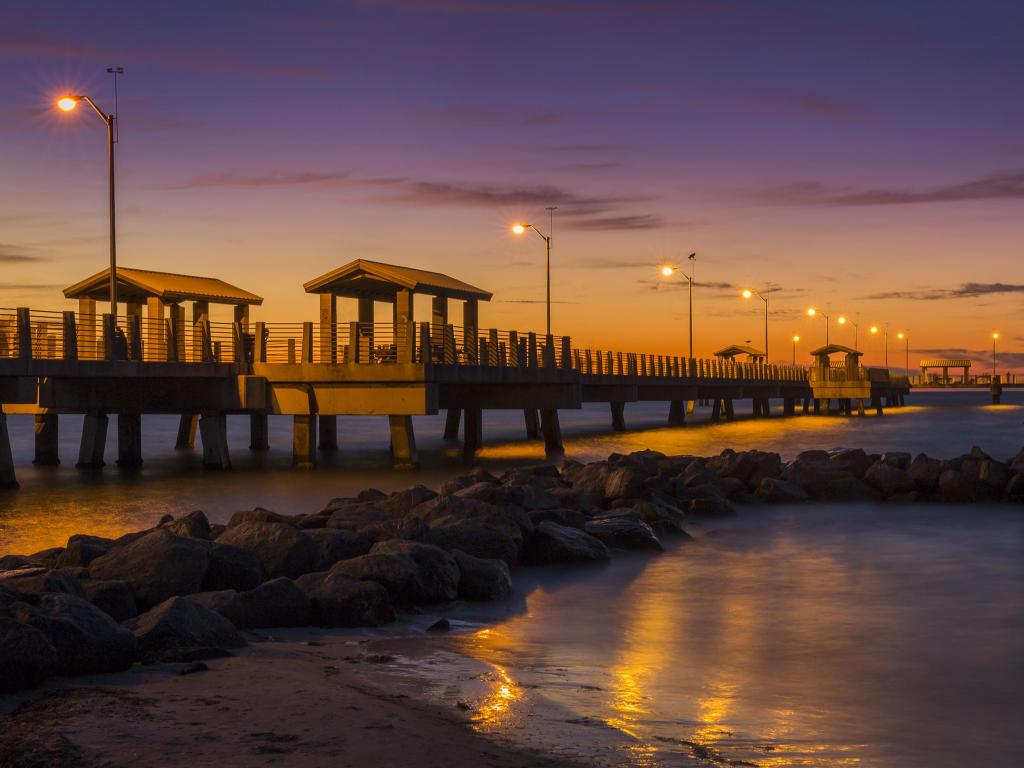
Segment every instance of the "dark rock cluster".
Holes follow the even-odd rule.
[[[389,495],[371,488],[354,497],[336,498],[316,514],[285,515],[259,508],[235,513],[226,525],[214,525],[198,510],[177,519],[165,516],[155,528],[112,539],[73,535],[65,546],[31,554],[0,557],[0,692],[32,686],[51,675],[74,675],[123,670],[136,662],[195,661],[228,653],[246,643],[243,632],[260,628],[317,625],[328,627],[379,626],[395,620],[396,612],[416,605],[502,599],[511,591],[510,569],[520,564],[596,563],[608,560],[610,549],[660,551],[664,537],[683,534],[684,518],[733,514],[735,504],[859,501],[1024,502],[1024,450],[1010,461],[997,461],[977,448],[956,459],[940,460],[900,453],[868,454],[861,450],[805,451],[788,463],[772,452],[727,450],[714,457],[668,456],[652,451],[613,455],[601,462],[520,467],[496,476],[482,468],[448,481],[437,491],[418,485]]]

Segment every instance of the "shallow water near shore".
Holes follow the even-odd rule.
[[[200,451],[173,451],[178,419],[170,416],[148,416],[143,419],[143,468],[125,472],[116,466],[116,417],[111,417],[104,470],[82,470],[75,468],[82,417],[61,417],[60,431],[61,467],[33,466],[33,419],[27,416],[8,416],[20,490],[0,492],[0,554],[32,552],[62,544],[75,532],[111,536],[151,526],[165,513],[178,515],[202,508],[213,522],[225,522],[234,511],[261,506],[285,513],[308,513],[322,509],[329,500],[373,486],[389,492],[419,482],[433,487],[468,468],[457,447],[442,441],[444,415],[414,418],[422,469],[412,473],[391,470],[386,419],[379,417],[339,417],[339,452],[321,453],[319,466],[311,472],[291,469],[291,418],[270,417],[270,452],[248,451],[248,417],[229,417],[229,440],[234,468],[229,472],[203,471]],[[596,404],[560,413],[567,457],[584,461],[604,459],[608,454],[649,448],[671,454],[715,455],[725,448],[777,451],[788,459],[803,450],[860,447],[870,451],[924,451],[935,457],[955,456],[978,444],[997,458],[1009,458],[1024,446],[1024,391],[1004,392],[1003,406],[989,406],[988,392],[913,392],[906,407],[887,410],[884,416],[753,419],[742,409],[733,423],[710,424],[708,409],[699,409],[686,427],[666,427],[667,403],[633,403],[626,407],[627,433],[611,432],[608,406]],[[521,411],[489,411],[484,414],[484,446],[472,463],[498,470],[511,465],[544,461],[543,444],[525,440]]]
[[[656,557],[618,556],[605,568],[561,572],[517,571],[516,597],[508,604],[455,613],[455,626],[469,629],[405,668],[404,674],[427,680],[428,697],[446,706],[468,701],[473,727],[516,744],[578,756],[595,765],[664,766],[705,765],[919,767],[1024,765],[1019,726],[1024,688],[1024,522],[1018,507],[959,508],[937,505],[905,507],[863,504],[742,510],[736,518],[703,525],[695,539]]]

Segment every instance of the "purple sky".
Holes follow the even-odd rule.
[[[119,160],[120,252],[123,265],[220,276],[267,297],[259,316],[269,320],[315,319],[315,302],[300,284],[357,256],[438,269],[496,292],[482,314],[483,325],[534,330],[543,326],[543,242],[509,235],[510,224],[523,218],[546,226],[543,207],[556,204],[555,329],[586,345],[652,352],[685,352],[685,291],[659,282],[655,266],[698,252],[697,352],[762,337],[761,305],[738,299],[739,287],[773,285],[772,358],[788,358],[794,332],[816,346],[825,330],[803,314],[810,304],[862,317],[861,345],[874,363],[882,357],[881,341],[863,339],[872,322],[910,331],[915,354],[971,354],[988,361],[993,329],[1006,353],[1024,348],[1024,271],[1020,240],[1024,179],[1024,5],[1006,2],[624,2],[399,0],[392,2],[0,2],[0,148],[0,306],[61,307],[60,288],[104,267],[106,257],[103,125],[84,109],[66,116],[53,110],[53,99],[68,89],[88,94],[110,110],[114,99],[106,66],[122,65]],[[852,331],[835,328],[832,339],[853,343]],[[1007,356],[1005,365],[1024,366],[1024,355]],[[903,365],[893,339],[889,359]]]

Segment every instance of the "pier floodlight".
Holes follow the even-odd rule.
[[[57,106],[62,110],[68,112],[74,110],[81,98],[82,97],[68,95],[63,97],[57,101]]]
[[[512,232],[517,235],[524,234],[526,230],[529,225],[524,225],[520,223],[515,223],[512,228]]]

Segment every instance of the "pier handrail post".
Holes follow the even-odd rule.
[[[31,315],[30,308],[20,307],[16,309],[16,316],[18,347],[18,357],[24,359],[32,359]]]
[[[165,358],[167,362],[178,362],[178,332],[177,325],[171,317],[164,320],[165,327],[166,347],[166,353]]]
[[[543,352],[543,367],[548,368],[555,368],[555,354],[554,337],[550,334],[546,334]]]
[[[419,325],[419,334],[420,342],[419,346],[420,352],[420,363],[425,367],[425,372],[429,372],[433,362],[431,327],[431,323],[422,321]],[[413,324],[413,331],[415,328],[415,324]]]
[[[569,336],[561,336],[561,367],[566,370],[572,370],[572,353],[571,340]],[[620,367],[621,365],[621,355],[620,357]]]
[[[199,321],[200,334],[201,352],[202,362],[207,363],[213,361],[212,334],[208,317],[204,317]]]
[[[507,359],[509,367],[517,368],[520,366],[519,343],[519,339],[517,331],[511,330],[509,334],[508,350]]]
[[[527,367],[532,368],[538,367],[537,344],[537,337],[535,332],[528,332],[528,339],[527,362]]]
[[[142,319],[141,315],[133,314],[128,317],[130,328],[130,344],[129,355],[132,360],[138,362],[142,360],[142,342],[141,331]]]
[[[357,321],[349,321],[349,349],[344,360],[349,363],[357,363],[361,362],[361,350],[360,325]]]
[[[62,313],[63,323],[63,360],[78,360],[78,344],[76,318],[74,311],[65,311]]]
[[[266,363],[267,351],[267,341],[266,324],[262,321],[257,321],[254,325],[255,332],[254,345],[254,362],[259,363]]]
[[[247,359],[245,347],[245,333],[242,321],[233,321],[232,328],[234,360],[236,365],[243,366],[247,365]]]
[[[102,324],[103,360],[109,361],[114,360],[114,349],[115,319],[113,315],[105,312],[102,316]]]
[[[457,361],[457,355],[455,341],[454,325],[447,323],[444,327],[444,337],[443,360],[444,364],[455,364]]]
[[[313,323],[310,321],[304,321],[302,327],[302,338],[301,357],[300,359],[302,363],[313,363]]]

